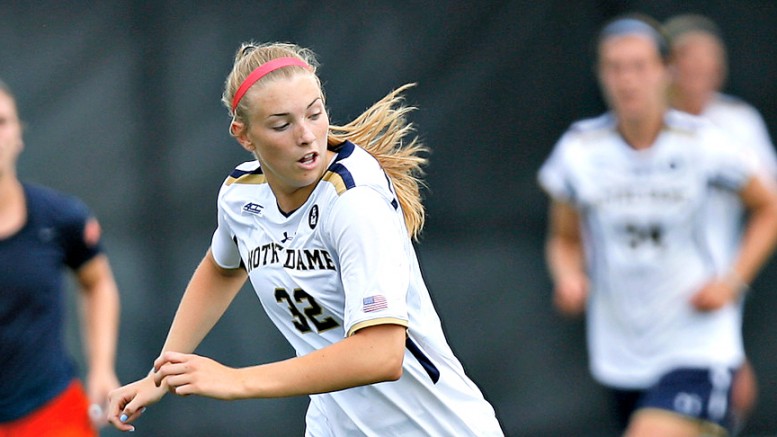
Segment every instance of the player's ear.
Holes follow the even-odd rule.
[[[253,153],[255,151],[255,147],[251,141],[248,137],[247,133],[248,129],[246,128],[245,124],[237,120],[233,120],[230,125],[230,133],[238,142],[243,148],[249,152]]]

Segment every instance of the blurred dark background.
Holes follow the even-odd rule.
[[[392,89],[411,81],[419,84],[407,93],[408,102],[420,108],[411,116],[423,140],[433,148],[427,179],[428,223],[416,250],[452,347],[493,405],[508,436],[614,436],[605,393],[589,378],[582,320],[567,320],[553,312],[543,254],[547,201],[535,182],[536,171],[561,133],[575,120],[604,111],[592,70],[592,37],[604,21],[622,12],[641,11],[661,20],[680,12],[704,13],[718,22],[729,45],[730,77],[725,90],[746,99],[761,110],[773,135],[777,134],[777,2],[769,0],[711,1],[390,1],[167,1],[44,2],[5,2],[0,13],[0,76],[15,90],[26,129],[26,148],[19,161],[19,177],[76,194],[88,203],[104,225],[106,245],[122,292],[122,319],[117,367],[124,383],[143,377],[157,354],[188,278],[207,248],[215,222],[215,199],[221,181],[237,163],[251,158],[227,135],[228,118],[219,98],[236,49],[242,41],[292,41],[317,51],[333,123],[345,123]],[[303,436],[306,398],[228,402],[167,396],[138,422],[136,435],[229,436]],[[760,403],[744,435],[777,435],[777,345],[773,309],[777,304],[777,263],[773,259],[757,280],[746,310],[746,348],[760,379]],[[252,290],[247,286],[198,351],[231,366],[244,366],[291,357],[292,350],[265,317]],[[69,339],[78,355],[80,344],[75,336]]]

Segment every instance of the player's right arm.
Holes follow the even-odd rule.
[[[580,229],[580,218],[578,212],[571,204],[557,200],[553,200],[550,207],[549,216],[550,220],[549,233],[545,248],[546,260],[554,286],[554,304],[560,312],[566,315],[579,315],[584,311],[588,290],[588,279],[585,272],[583,244]]]
[[[218,265],[209,250],[195,271],[186,289],[175,316],[162,352],[169,351],[188,353],[193,352],[198,345],[224,313],[247,279],[247,274],[244,268],[226,269]]]
[[[209,250],[193,274],[180,303],[160,356],[166,351],[189,353],[193,351],[220,318],[246,281],[247,275],[245,269],[225,269],[217,265],[210,250]],[[154,382],[153,371],[148,376],[111,392],[108,413],[109,421],[120,430],[127,431],[135,428],[129,424],[139,416],[143,408],[159,401],[168,389],[164,384],[158,388]]]

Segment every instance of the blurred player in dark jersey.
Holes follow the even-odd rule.
[[[100,225],[80,199],[44,187],[19,181],[16,172],[16,162],[23,148],[22,131],[14,96],[6,85],[0,81],[0,437],[77,436],[96,436],[98,428],[107,422],[103,412],[109,391],[118,386],[114,363],[119,314],[119,295],[107,256],[102,252]],[[85,387],[77,378],[78,372],[65,344],[65,290],[67,269],[74,273],[85,318],[82,331],[88,368]]]

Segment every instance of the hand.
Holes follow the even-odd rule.
[[[741,289],[730,281],[723,279],[717,279],[708,283],[691,298],[691,304],[700,311],[715,311],[734,301],[740,294]]]
[[[95,429],[99,429],[106,425],[108,421],[106,413],[108,405],[108,396],[111,391],[119,387],[119,381],[115,374],[112,370],[100,370],[92,369],[88,374],[86,380],[86,384],[88,396],[90,403],[89,412],[89,416]]]
[[[124,431],[134,431],[134,426],[129,425],[142,414],[146,407],[159,401],[164,395],[167,390],[163,387],[159,387],[155,384],[153,375],[148,375],[147,377],[132,383],[111,391],[108,397],[109,401],[107,413],[108,421],[118,429]]]
[[[557,309],[563,314],[567,316],[577,316],[583,313],[585,309],[588,293],[588,281],[586,277],[582,275],[574,275],[565,277],[557,280],[554,289],[554,303]]]
[[[166,385],[170,392],[181,396],[185,396],[194,394],[224,400],[231,400],[239,398],[240,381],[237,375],[237,370],[223,365],[211,359],[192,354],[186,354],[167,351],[153,363],[155,368],[154,381],[157,386]]]

